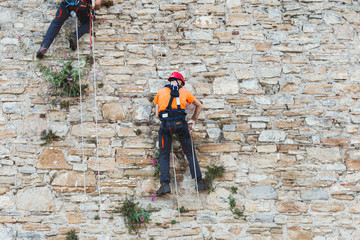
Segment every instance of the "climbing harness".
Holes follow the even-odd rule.
[[[179,90],[182,86],[173,86],[169,84],[168,84],[164,86],[167,87],[171,90],[170,94],[171,96],[167,107],[166,110],[159,113],[160,118],[162,121],[167,120],[174,120],[183,118],[187,115],[184,109],[181,109],[180,105]],[[176,99],[177,109],[172,109],[172,107],[171,106],[174,99],[175,98]]]

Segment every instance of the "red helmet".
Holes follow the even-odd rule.
[[[182,86],[186,85],[185,84],[184,77],[178,72],[173,72],[169,78],[168,79],[169,82],[171,78],[173,78],[178,79],[182,81]]]

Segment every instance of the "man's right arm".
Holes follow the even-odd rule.
[[[195,106],[196,107],[194,113],[192,117],[192,119],[196,121],[203,107],[203,106],[199,100],[195,99],[193,102],[193,103]]]

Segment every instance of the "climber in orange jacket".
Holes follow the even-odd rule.
[[[170,175],[169,171],[170,165],[170,154],[172,139],[172,134],[178,134],[183,150],[189,162],[190,171],[193,179],[197,178],[197,189],[201,191],[209,189],[209,186],[202,180],[202,176],[193,146],[189,128],[194,125],[203,107],[199,100],[198,101],[194,95],[184,88],[185,82],[184,78],[179,72],[173,72],[167,80],[171,83],[159,90],[153,101],[156,105],[155,110],[156,117],[161,120],[161,126],[159,132],[159,141],[160,153],[159,157],[160,169],[160,180],[161,186],[156,193],[158,195],[162,195],[171,192],[170,185]],[[191,119],[187,121],[185,119],[186,114],[185,109],[187,103],[192,103],[196,106],[195,111]]]

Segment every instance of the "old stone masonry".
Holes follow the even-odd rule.
[[[109,0],[95,13],[94,34],[90,51],[90,34],[85,34],[79,41],[79,56],[69,49],[68,37],[75,29],[76,17],[69,17],[42,60],[34,58],[61,0],[0,0],[0,240],[46,239],[50,240],[83,239],[98,240],[148,239],[301,240],[360,240],[360,131],[360,64],[360,3],[354,0]],[[181,72],[186,79],[186,87],[204,106],[192,135],[203,176],[209,166],[223,166],[223,174],[212,182],[213,191],[200,193],[198,198],[186,159],[176,138],[173,143],[174,147],[178,198],[176,194],[174,176],[171,184],[172,194],[155,198],[154,194],[159,185],[154,164],[157,150],[159,122],[154,115],[155,107],[152,101],[157,91],[167,83],[167,77],[174,71]],[[132,199],[143,212],[136,231],[130,231],[124,212],[119,210],[126,199]],[[51,76],[69,76],[61,80],[74,90],[78,73],[81,77],[84,89],[82,96],[65,96],[51,84]],[[193,107],[189,106],[187,111],[191,114]]]

